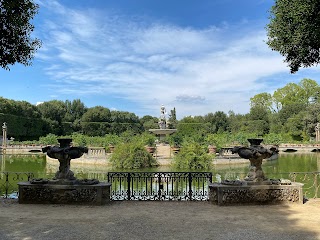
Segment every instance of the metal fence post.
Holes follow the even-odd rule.
[[[163,189],[163,185],[162,185],[160,173],[158,173],[158,196],[160,200],[161,196],[161,190]]]
[[[188,193],[189,197],[189,200],[192,200],[192,175],[191,174],[193,173],[189,172],[188,177],[189,185],[189,189]]]
[[[132,199],[131,198],[131,177],[130,173],[128,173],[127,180],[128,188],[127,192],[128,200]]]

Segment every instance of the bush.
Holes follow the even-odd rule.
[[[122,169],[134,169],[152,167],[158,166],[156,159],[149,153],[147,151],[141,142],[132,140],[134,141],[127,142],[120,144],[118,144],[113,153],[110,159],[113,168]]]
[[[58,138],[56,135],[49,133],[51,134],[49,134],[44,137],[40,137],[39,140],[39,144],[48,145],[58,145],[57,137]]]
[[[190,169],[194,170],[199,169],[210,169],[212,166],[212,156],[207,153],[207,146],[202,146],[199,144],[195,142],[191,142],[187,143],[184,143],[180,151],[174,158],[174,167],[178,168],[179,169]]]
[[[146,132],[145,132],[141,134],[140,137],[142,144],[150,147],[155,147],[156,143],[155,145],[156,138],[157,140],[156,136],[150,133]]]

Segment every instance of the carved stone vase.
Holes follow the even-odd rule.
[[[70,163],[71,159],[75,159],[81,157],[83,154],[88,152],[88,149],[84,147],[73,147],[70,145],[72,141],[72,139],[58,139],[60,146],[48,146],[42,149],[43,152],[46,152],[49,157],[53,158],[58,160],[60,164],[59,169],[56,173],[55,175],[55,179],[75,180],[74,174],[70,169]]]
[[[238,153],[241,158],[248,159],[250,162],[249,172],[248,172],[247,176],[244,180],[248,181],[257,182],[261,182],[267,180],[265,176],[261,166],[262,164],[262,160],[270,157],[274,154],[276,153],[276,149],[267,149],[260,145],[260,143],[264,140],[262,139],[248,139],[250,146],[248,147],[234,147],[232,150],[233,153]]]

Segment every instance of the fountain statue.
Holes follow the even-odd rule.
[[[160,115],[158,125],[159,123],[159,128],[162,129],[167,129],[169,125],[169,121],[166,116],[167,115],[166,110],[163,104],[160,109]]]
[[[245,159],[249,159],[250,163],[249,172],[247,176],[244,180],[248,181],[257,182],[261,182],[267,180],[262,169],[262,160],[268,158],[269,158],[273,155],[278,153],[277,147],[273,147],[269,149],[265,148],[259,144],[264,140],[262,139],[248,139],[250,146],[248,147],[239,147],[237,146],[232,149],[232,153],[238,153],[240,157]]]
[[[232,153],[237,153],[242,158],[248,159],[250,161],[249,172],[243,180],[238,179],[234,180],[221,180],[221,177],[214,183],[209,184],[209,189],[210,201],[215,204],[221,205],[244,204],[266,204],[268,203],[272,204],[279,203],[303,203],[303,199],[302,188],[303,184],[284,179],[268,179],[265,175],[262,169],[262,160],[269,158],[278,153],[278,151],[276,147],[265,148],[264,146],[260,145],[263,139],[248,139],[250,146],[247,147],[243,146],[237,146],[232,149]]]
[[[88,152],[87,147],[74,147],[71,145],[72,139],[58,139],[59,146],[48,146],[43,148],[42,152],[47,154],[47,156],[58,160],[60,164],[59,169],[56,173],[53,179],[34,178],[27,182],[19,182],[19,203],[43,203],[74,204],[86,204],[99,205],[107,203],[110,201],[110,193],[111,183],[102,183],[95,179],[77,179],[74,174],[70,169],[70,161],[73,159],[80,158],[83,154]]]
[[[74,147],[70,145],[72,141],[72,139],[58,139],[60,146],[49,146],[42,148],[42,152],[47,154],[50,157],[58,160],[60,164],[59,169],[56,174],[55,177],[56,180],[67,180],[71,181],[76,180],[76,177],[75,179],[74,174],[70,169],[70,163],[71,159],[73,159],[80,158],[84,153],[88,153],[88,149],[85,147]]]
[[[160,140],[164,139],[165,137],[171,134],[176,132],[178,130],[176,129],[170,129],[169,127],[170,123],[168,118],[167,117],[167,113],[164,105],[162,105],[160,109],[160,115],[158,123],[159,127],[159,129],[150,129],[148,130],[154,134],[159,136]]]

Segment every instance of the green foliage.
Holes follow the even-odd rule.
[[[174,133],[167,137],[167,141],[169,142],[170,146],[175,147],[180,147],[181,143],[182,144],[184,136],[179,132],[175,133]]]
[[[156,138],[157,139],[155,135],[147,132],[145,132],[140,135],[139,139],[141,139],[142,144],[150,147],[155,147],[156,143],[155,145]]]
[[[119,144],[118,144],[113,153],[110,159],[113,168],[120,169],[136,169],[143,168],[159,166],[155,159],[151,154],[147,152],[144,146],[138,141],[129,141],[131,142],[127,142]]]
[[[256,107],[260,107],[264,109],[265,111],[270,112],[273,110],[273,102],[272,95],[269,93],[263,92],[265,93],[260,93],[251,98],[250,99],[250,104],[251,108]]]
[[[229,124],[228,117],[225,113],[221,111],[218,111],[214,113],[215,114],[210,113],[204,116],[204,122],[209,123],[210,123],[211,127],[211,129],[210,133],[221,133],[229,130]]]
[[[173,146],[195,141],[203,146],[216,145],[218,149],[235,144],[247,144],[247,138],[260,137],[264,138],[270,134],[281,134],[281,141],[295,142],[300,141],[306,142],[314,137],[314,128],[317,122],[320,122],[319,86],[316,81],[309,79],[303,79],[297,84],[289,84],[275,91],[273,95],[266,93],[258,94],[252,98],[250,112],[246,114],[239,114],[229,111],[228,115],[221,111],[203,116],[189,116],[177,121],[177,132],[165,139]],[[145,145],[151,145],[154,141],[154,137],[144,130],[152,128],[158,128],[157,122],[158,118],[147,115],[140,119],[133,113],[118,111],[111,111],[106,108],[99,106],[87,110],[83,103],[79,100],[67,101],[59,101],[55,100],[43,103],[36,107],[24,101],[17,101],[6,99],[0,97],[0,123],[8,122],[8,136],[13,137],[17,140],[34,140],[49,133],[59,136],[68,136],[74,138],[74,144],[103,147],[108,148],[109,144],[115,145],[120,142],[129,142],[135,139]],[[274,109],[270,111],[270,100]]]
[[[107,134],[104,136],[89,136],[78,133],[74,133],[70,136],[73,140],[73,144],[76,146],[81,146],[100,147],[105,147],[107,150],[109,147],[109,145],[114,145],[112,146],[119,144],[121,140],[119,136],[112,134]]]
[[[40,112],[38,111],[37,107],[25,101],[16,101],[9,99],[7,99],[0,97],[0,112],[4,114],[7,114],[20,116],[28,118],[40,118],[41,116]]]
[[[48,134],[48,135],[39,138],[39,144],[48,145],[58,145],[58,140],[57,142],[58,137],[56,135],[52,134]]]
[[[177,133],[175,134],[179,134],[181,136],[191,136],[203,133],[204,131],[205,133],[205,125],[202,123],[198,123],[200,122],[193,123],[179,122],[177,126]]]
[[[0,38],[1,42],[0,47],[0,66],[6,70],[10,70],[9,65],[13,65],[16,63],[20,63],[26,66],[31,65],[31,59],[33,59],[34,54],[41,45],[41,41],[38,39],[32,39],[30,36],[34,29],[34,27],[30,22],[38,12],[38,5],[31,0],[0,0]]]
[[[103,136],[106,134],[111,133],[109,132],[111,124],[107,122],[81,122],[81,127],[82,131],[85,135],[96,136]]]
[[[82,122],[110,122],[111,116],[110,110],[107,108],[101,106],[98,106],[90,108],[83,114],[82,118]]]
[[[309,67],[318,64],[320,61],[320,17],[319,10],[320,0],[307,0],[309,1],[301,0],[275,0],[275,3],[270,12],[270,22],[267,26],[267,31],[268,39],[267,43],[271,49],[277,51],[285,57],[285,62],[287,62],[292,73],[297,72],[300,67]]]
[[[73,146],[87,146],[88,142],[88,136],[86,136],[82,134],[78,133],[73,133],[71,136],[73,144],[75,145]]]
[[[203,169],[209,169],[211,168],[212,160],[212,156],[207,153],[207,146],[203,146],[198,143],[194,142],[189,142],[187,143],[185,142],[180,151],[177,155],[175,155],[173,164],[175,168],[180,169],[190,169],[194,170]]]
[[[283,139],[283,135],[281,134],[272,133],[265,135],[263,138],[263,142],[264,144],[268,144],[279,145],[279,144],[284,142]]]
[[[230,142],[229,135],[227,134],[208,134],[205,139],[206,143],[206,145],[212,145],[216,146],[216,147],[218,151],[223,147],[224,147]]]
[[[78,119],[80,119],[87,110],[87,109],[84,104],[85,103],[82,103],[80,99],[76,99],[72,101],[66,100],[65,103],[65,114],[63,118],[63,121],[66,122],[73,122],[77,120]]]
[[[46,122],[39,118],[38,119],[34,118],[30,118],[19,116],[7,114],[4,114],[0,113],[0,123],[2,127],[3,122],[7,122],[7,136],[9,137],[13,137],[17,140],[21,141],[30,139],[32,140],[37,139],[41,136],[45,134],[44,130],[46,126]]]
[[[143,129],[144,131],[148,131],[150,129],[155,129],[159,128],[158,123],[158,121],[159,119],[155,117],[149,116],[151,115],[145,115],[147,116],[143,116],[140,120],[141,125],[142,123]]]

